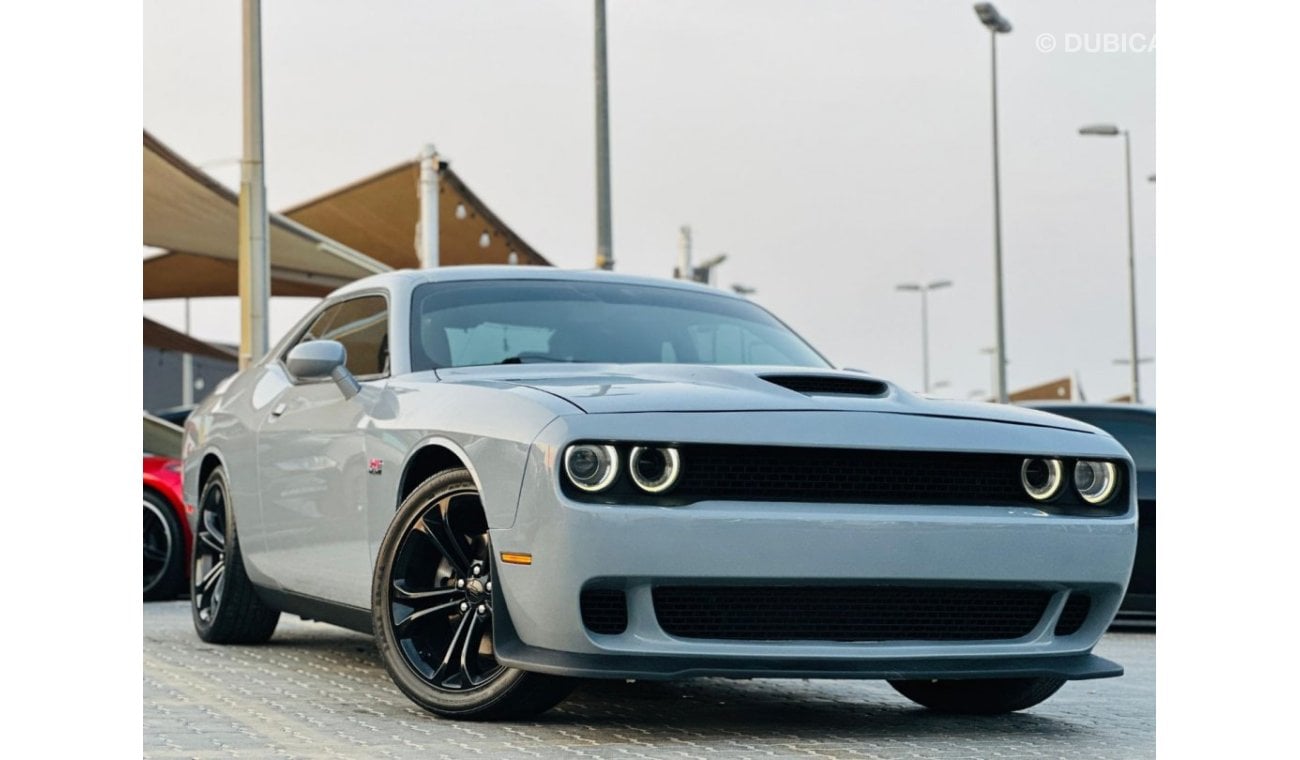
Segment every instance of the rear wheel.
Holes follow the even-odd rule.
[[[1062,678],[1038,678],[949,680],[890,680],[890,684],[905,697],[932,710],[949,713],[983,715],[1001,714],[1026,709],[1042,702],[1051,696],[1065,684]]]
[[[504,667],[494,657],[492,635],[494,594],[490,545],[486,520],[476,485],[467,470],[459,469],[437,474],[420,485],[400,507],[381,545],[372,586],[372,612],[377,647],[394,682],[409,698],[427,710],[443,716],[486,720],[530,717],[560,702],[572,687],[572,680]]]
[[[185,565],[183,536],[180,523],[170,503],[165,498],[145,487],[143,495],[143,597],[145,601],[175,598],[185,589],[184,569]]]
[[[258,596],[245,570],[235,528],[233,509],[230,502],[228,484],[223,470],[217,467],[204,483],[200,497],[198,521],[194,541],[194,557],[190,583],[192,615],[196,631],[203,641],[222,644],[261,643],[270,638],[278,622],[280,612],[265,604]]]

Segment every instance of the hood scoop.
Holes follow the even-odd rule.
[[[838,376],[810,375],[765,375],[761,379],[790,390],[810,396],[819,395],[856,396],[879,398],[887,396],[889,391],[888,385],[882,381],[866,378],[857,378]]]

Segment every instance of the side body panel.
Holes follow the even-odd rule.
[[[368,606],[369,586],[365,480],[367,468],[362,429],[385,381],[363,382],[361,395],[347,400],[332,381],[292,384],[279,364],[268,367],[262,382],[281,387],[258,424],[258,464],[266,553],[260,567],[287,591],[363,607]]]
[[[425,446],[442,446],[467,464],[478,485],[490,527],[510,527],[514,522],[521,483],[531,444],[538,433],[560,413],[575,411],[572,405],[536,390],[504,383],[441,383],[432,371],[393,379],[379,397],[365,426],[366,457],[382,466],[382,472],[366,477],[368,535],[370,540],[369,567],[373,568],[380,544],[399,504],[403,477],[413,456]]]
[[[184,444],[183,490],[186,504],[197,506],[202,486],[202,464],[209,457],[215,457],[224,469],[230,490],[230,498],[247,570],[255,582],[272,582],[260,569],[266,553],[260,494],[257,483],[256,421],[269,405],[271,398],[264,388],[258,389],[256,381],[265,372],[264,367],[256,366],[237,375],[222,385],[193,412],[186,422]]]

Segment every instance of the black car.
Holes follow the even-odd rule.
[[[1138,541],[1135,561],[1127,592],[1115,621],[1116,625],[1155,624],[1156,612],[1156,411],[1154,407],[1117,403],[1044,402],[1028,402],[1023,405],[1086,422],[1107,431],[1125,447],[1133,458],[1137,472],[1139,507]]]

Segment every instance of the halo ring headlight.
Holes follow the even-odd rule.
[[[564,455],[564,470],[571,483],[576,487],[587,492],[599,492],[609,487],[618,475],[619,458],[617,450],[613,445],[591,444],[576,444],[568,447]]]
[[[1101,461],[1081,460],[1075,464],[1073,478],[1075,487],[1082,499],[1093,505],[1100,505],[1109,501],[1117,490],[1118,482],[1118,471],[1114,463]]]
[[[681,471],[679,451],[672,447],[657,447],[637,446],[632,448],[629,458],[629,472],[634,483],[643,491],[654,494],[661,493],[672,487],[676,482]]]
[[[1048,501],[1057,495],[1063,485],[1064,479],[1062,462],[1058,459],[1052,458],[1027,458],[1022,462],[1021,475],[1022,487],[1031,498],[1037,501]]]

